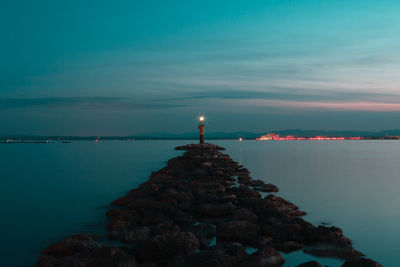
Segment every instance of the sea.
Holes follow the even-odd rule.
[[[34,266],[42,250],[52,243],[59,241],[72,234],[83,233],[104,234],[107,221],[105,214],[111,202],[148,179],[151,173],[165,166],[167,160],[184,152],[174,150],[174,146],[186,144],[191,141],[128,141],[74,141],[70,143],[53,142],[41,144],[0,144],[0,201],[3,205],[0,222],[0,265],[5,267]],[[304,218],[316,225],[321,224],[338,226],[343,229],[345,235],[352,240],[355,248],[386,267],[398,267],[400,248],[400,142],[395,140],[289,141],[254,141],[222,140],[212,142],[227,148],[226,153],[249,169],[253,178],[277,185],[280,189],[278,195],[294,203],[309,214]],[[306,261],[317,260],[325,266],[337,267],[344,263],[340,259],[318,258],[300,252],[285,254],[286,261],[285,266],[295,266]]]

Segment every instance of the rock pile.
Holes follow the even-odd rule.
[[[187,150],[184,154],[168,161],[167,166],[152,174],[149,180],[113,203],[107,215],[111,221],[107,227],[109,235],[107,239],[102,241],[88,235],[74,236],[60,243],[54,244],[43,251],[39,259],[38,266],[42,267],[59,266],[168,266],[172,267],[195,266],[221,267],[226,266],[282,266],[285,261],[281,253],[302,250],[307,253],[319,256],[341,258],[347,260],[343,266],[382,266],[374,261],[363,258],[363,254],[354,249],[350,240],[342,234],[342,230],[336,227],[314,226],[301,218],[305,213],[296,206],[280,197],[267,193],[279,191],[277,187],[251,178],[247,169],[220,152],[223,148],[210,144],[179,146],[177,150]],[[321,266],[316,262],[309,262],[300,266]],[[111,240],[115,246],[106,245]]]

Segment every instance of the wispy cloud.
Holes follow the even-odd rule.
[[[186,105],[182,104],[165,103],[153,100],[137,100],[129,98],[115,97],[43,97],[41,98],[0,98],[0,109],[4,110],[5,109],[32,108],[38,107],[49,108],[65,107],[95,109],[152,109],[175,108],[183,107]]]
[[[319,101],[293,101],[273,100],[269,100],[253,99],[251,100],[246,100],[244,105],[250,105],[254,107],[268,107],[289,109],[306,110],[323,110],[346,111],[358,111],[381,112],[400,112],[400,103],[369,102],[347,101],[343,102],[333,101],[329,102]]]
[[[208,90],[193,92],[189,92],[182,96],[173,98],[173,100],[209,99],[211,98],[222,99],[248,99],[271,100],[277,100],[288,101],[292,100],[301,101],[350,101],[355,98],[357,101],[380,102],[400,102],[400,95],[387,93],[371,92],[366,92],[362,93],[354,91],[326,90],[322,91],[308,90],[307,89],[301,90],[294,90],[291,88],[275,88],[274,90],[266,91],[236,90],[226,90],[228,89],[214,91]]]

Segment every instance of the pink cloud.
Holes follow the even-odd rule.
[[[251,99],[251,104],[259,106],[296,108],[307,109],[321,109],[332,110],[355,111],[366,111],[385,112],[389,112],[400,111],[400,103],[369,102],[361,102],[357,101],[351,102],[323,102],[301,101],[295,101],[273,100],[263,100]]]

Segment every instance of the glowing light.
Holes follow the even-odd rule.
[[[202,122],[206,119],[205,118],[204,116],[200,116],[199,119],[200,122]]]
[[[239,137],[239,141],[242,141],[244,139],[240,138]]]
[[[273,140],[279,141],[296,140],[305,140],[318,141],[335,140],[333,141],[340,140],[363,140],[364,138],[358,136],[354,137],[328,137],[324,136],[308,137],[296,137],[292,135],[286,136],[287,137],[282,137],[278,135],[275,135],[271,137],[269,136],[263,136],[255,139],[258,140],[266,141]]]

